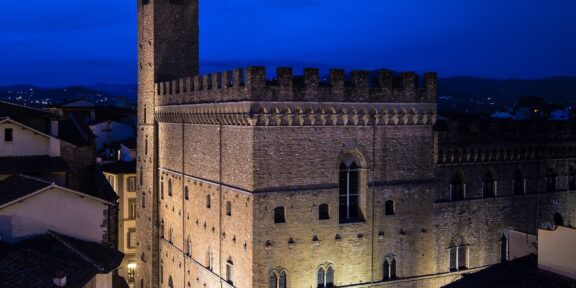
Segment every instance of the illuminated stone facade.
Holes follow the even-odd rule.
[[[426,73],[421,85],[414,73],[404,73],[399,77],[381,71],[373,82],[366,71],[352,71],[348,81],[343,70],[332,70],[326,82],[321,81],[318,69],[306,69],[303,76],[296,77],[290,68],[279,68],[272,80],[267,80],[265,68],[255,67],[198,77],[198,56],[197,1],[150,0],[139,2],[139,59],[140,71],[138,167],[141,179],[138,216],[139,258],[136,282],[146,287],[274,287],[318,287],[318,281],[326,286],[438,287],[456,279],[465,267],[467,271],[500,262],[501,239],[507,228],[532,232],[558,212],[568,218],[574,214],[574,192],[556,192],[538,196],[541,202],[536,210],[537,194],[511,196],[512,170],[562,164],[565,160],[505,158],[499,150],[464,161],[438,145],[433,127],[436,120],[436,74]],[[498,191],[493,198],[476,197],[486,168],[494,173],[492,184]],[[554,159],[575,158],[573,144]],[[467,189],[462,201],[452,199],[458,188]],[[456,173],[461,176],[461,187],[449,184]],[[543,175],[525,172],[534,181]]]

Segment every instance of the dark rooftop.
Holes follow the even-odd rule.
[[[75,239],[50,231],[45,234],[33,237],[13,245],[0,245],[0,284],[7,285],[12,288],[45,287],[54,287],[53,278],[58,274],[64,274],[67,279],[67,287],[83,287],[97,274],[107,274],[119,266],[124,256],[121,252],[101,244]]]
[[[11,202],[33,193],[39,190],[50,186],[52,183],[38,179],[26,176],[20,175],[16,175],[7,178],[0,182],[0,206]]]
[[[62,157],[52,157],[45,155],[41,156],[20,156],[0,157],[0,174],[10,174],[33,173],[65,172],[69,171],[71,169]]]
[[[126,161],[118,161],[118,162],[103,164],[100,169],[104,172],[115,174],[130,174],[128,173],[135,174],[136,172],[136,162],[134,161],[124,162]]]
[[[134,149],[133,150],[137,149],[137,139],[134,137],[124,140],[121,141],[121,144],[125,146],[130,149]]]
[[[90,173],[86,175],[82,179],[79,191],[92,196],[105,200],[109,202],[116,203],[118,196],[100,169],[96,167],[90,167]]]
[[[91,130],[84,124],[80,124],[74,117],[70,116],[70,117],[60,120],[58,128],[59,131],[58,138],[78,146],[91,145],[94,137],[95,137]]]
[[[464,274],[462,279],[445,286],[447,288],[494,288],[498,287],[521,288],[573,288],[576,284],[576,280],[568,279],[552,273],[538,269],[537,258],[534,254],[511,261],[498,264],[485,269],[477,273]]]

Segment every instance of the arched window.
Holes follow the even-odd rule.
[[[334,286],[334,271],[332,267],[328,267],[325,271],[324,268],[320,268],[317,272],[317,287],[320,288],[333,288]]]
[[[140,167],[139,176],[140,176],[139,178],[139,182],[140,186],[143,186],[143,167]]]
[[[395,256],[394,255],[390,255],[386,257],[385,256],[383,274],[384,275],[383,280],[386,281],[393,280],[397,278],[396,272],[397,270],[397,261]]]
[[[168,195],[171,196],[173,195],[172,186],[172,182],[170,178],[168,181]]]
[[[286,222],[285,215],[285,208],[281,206],[280,207],[276,207],[274,210],[274,223],[284,223]]]
[[[359,200],[359,194],[360,170],[356,162],[352,162],[349,166],[342,162],[339,167],[339,223],[347,223],[360,221]]]
[[[452,178],[450,187],[451,195],[451,200],[453,201],[457,201],[464,200],[465,196],[465,185],[463,181],[461,176],[459,174],[455,174]]]
[[[325,286],[325,275],[324,270],[325,269],[321,268],[317,271],[317,288],[324,288]]]
[[[516,170],[515,174],[514,175],[513,183],[514,195],[521,195],[525,194],[525,181],[520,170]]]
[[[146,137],[145,142],[145,155],[148,155],[148,137]]]
[[[170,243],[173,243],[173,228],[174,227],[170,226],[169,233],[169,239],[168,239]]]
[[[487,172],[484,176],[482,180],[482,187],[483,197],[486,198],[491,198],[496,196],[496,183],[491,173]]]
[[[389,200],[385,202],[385,215],[395,215],[395,202],[391,200]]]
[[[557,175],[554,169],[552,168],[548,168],[545,179],[546,188],[546,192],[556,192],[557,190]]]
[[[270,273],[269,284],[269,288],[286,288],[287,286],[287,275],[285,271],[281,271],[280,273],[277,273],[277,271],[273,271]]]
[[[269,288],[278,288],[278,277],[274,271],[273,270],[270,274],[269,283]]]
[[[164,221],[162,218],[160,225],[160,233],[161,237],[165,239],[164,228]]]
[[[189,190],[188,186],[185,186],[184,191],[185,196],[185,200],[189,200]]]
[[[329,205],[327,204],[323,204],[319,205],[319,220],[326,220],[330,219],[329,210]]]
[[[467,269],[467,245],[462,237],[457,237],[450,243],[450,271],[454,271],[465,270]]]
[[[211,197],[208,193],[208,195],[206,195],[206,206],[207,208],[211,208]]]
[[[554,224],[557,226],[562,226],[564,225],[564,221],[562,215],[559,213],[555,213],[554,216]]]
[[[279,283],[278,288],[286,288],[287,286],[287,276],[285,271],[282,271],[280,274]]]
[[[571,165],[569,168],[568,185],[569,189],[572,190],[576,190],[576,167],[575,165]]]
[[[171,276],[169,276],[168,287],[170,288],[174,288],[174,285],[173,280]]]
[[[228,283],[233,284],[233,262],[231,257],[229,257],[226,263],[226,279]]]
[[[506,234],[503,234],[501,238],[501,262],[504,262],[508,261],[509,242],[507,237]]]
[[[231,216],[232,212],[232,208],[231,203],[232,202],[228,201],[226,203],[226,214],[227,216]]]
[[[326,272],[326,283],[325,287],[328,288],[333,288],[334,286],[334,271],[332,267],[328,267],[327,271]]]

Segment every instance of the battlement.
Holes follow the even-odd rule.
[[[423,87],[420,87],[417,74],[412,72],[401,73],[400,77],[395,77],[391,72],[381,70],[375,79],[370,79],[369,71],[351,71],[349,80],[344,70],[340,69],[331,69],[328,78],[322,81],[319,74],[319,69],[314,68],[304,69],[304,76],[294,76],[292,68],[277,68],[275,77],[267,80],[265,67],[250,67],[241,69],[157,83],[155,89],[157,106],[185,104],[248,101],[321,102],[370,102],[393,103],[436,103],[437,93],[437,73],[424,73]]]

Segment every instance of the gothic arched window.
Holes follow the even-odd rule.
[[[287,286],[287,275],[285,271],[281,271],[279,274],[277,271],[272,271],[270,272],[269,283],[269,288],[286,288]]]
[[[206,206],[207,208],[211,208],[211,197],[210,195],[206,195]]]
[[[385,215],[395,215],[395,202],[391,200],[389,200],[385,202]]]
[[[325,283],[326,283],[325,287],[328,288],[333,288],[334,286],[334,271],[332,267],[328,267],[327,271],[326,272],[326,279]]]
[[[278,288],[278,277],[274,271],[273,270],[270,274],[269,281],[269,288]]]
[[[465,196],[465,185],[463,181],[461,176],[458,174],[456,174],[452,177],[451,182],[450,188],[451,196],[450,200],[455,201],[464,200]]]
[[[287,286],[287,276],[285,271],[281,271],[283,272],[280,272],[280,275],[278,288],[286,288]]]
[[[482,187],[483,197],[486,198],[491,198],[496,196],[496,182],[490,172],[487,172],[484,176],[482,180]]]
[[[450,271],[456,271],[463,270],[467,269],[467,245],[462,237],[457,237],[451,242],[450,247]]]
[[[545,179],[546,188],[546,192],[556,192],[557,190],[557,176],[556,171],[552,168],[548,168]]]
[[[339,165],[339,223],[347,223],[360,221],[359,195],[360,173],[360,168],[354,161],[349,165],[343,162]]]
[[[172,186],[172,182],[170,178],[168,181],[168,195],[171,196],[173,195]]]
[[[323,204],[319,205],[319,220],[326,220],[330,219],[329,210],[329,205],[327,204]]]
[[[320,268],[317,272],[317,288],[324,288],[325,286],[325,272],[323,268]]]
[[[172,276],[169,276],[168,287],[170,288],[174,288],[174,285]]]
[[[386,257],[385,256],[384,263],[383,271],[384,279],[382,280],[386,281],[393,280],[397,278],[396,272],[397,270],[397,261],[395,256],[394,255],[390,255]]]
[[[185,186],[184,190],[185,200],[189,200],[189,190],[188,186]]]
[[[525,181],[520,170],[516,170],[515,174],[514,175],[513,183],[514,195],[523,195],[525,192]]]

